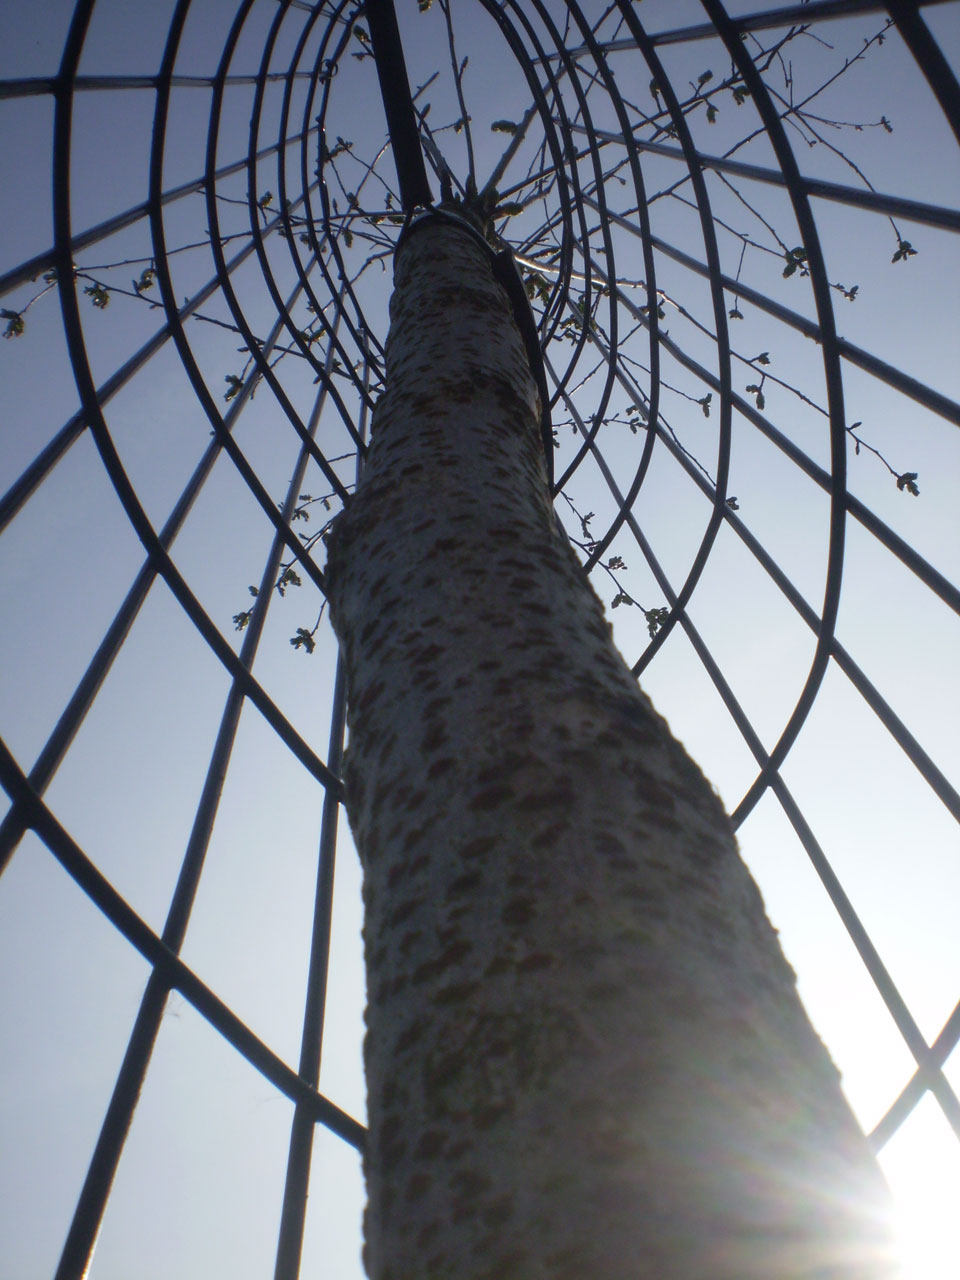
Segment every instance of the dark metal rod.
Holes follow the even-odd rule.
[[[314,1088],[318,1088],[323,1037],[333,899],[335,860],[340,802],[329,791],[325,794],[322,814],[311,948],[299,1068],[299,1076]],[[275,1269],[275,1280],[297,1280],[299,1274],[312,1152],[316,1123],[315,1118],[307,1108],[297,1103],[292,1123]],[[327,758],[331,768],[339,771],[341,765],[346,713],[346,680],[342,655],[337,656]]]
[[[881,0],[816,0],[808,4],[796,4],[731,19],[735,27],[744,32],[751,32],[795,25],[811,26],[821,21],[883,13],[890,7]],[[716,38],[716,27],[711,23],[703,23],[651,34],[650,39],[655,46],[684,43]],[[605,42],[602,47],[605,53],[626,51],[638,48],[636,40],[626,38]],[[930,6],[951,2],[951,0],[914,0],[918,4]],[[570,51],[570,56],[577,57],[588,52],[590,47],[583,45]]]
[[[418,206],[431,204],[433,199],[425,168],[393,0],[366,0],[365,12],[369,26],[386,119],[395,161],[404,212],[411,213]]]
[[[327,791],[322,810],[313,922],[299,1066],[299,1075],[316,1089],[319,1084],[325,1017],[340,801]],[[315,1128],[314,1118],[306,1109],[297,1105],[292,1121],[274,1280],[298,1280],[300,1266]],[[339,652],[335,670],[328,750],[328,763],[337,773],[341,772],[346,722],[347,691],[345,665]],[[361,407],[360,435],[366,441],[368,421],[367,405],[365,400]],[[364,383],[366,387],[371,369],[369,354],[365,350]],[[358,453],[356,474],[358,481],[362,468],[363,456]]]
[[[886,6],[892,17],[901,36],[913,55],[945,114],[955,136],[960,144],[960,86],[955,75],[938,43],[932,36],[926,23],[918,11],[917,0],[887,0]]]
[[[869,1135],[869,1139],[875,1150],[880,1150],[893,1135],[910,1113],[930,1086],[929,1079],[931,1070],[940,1070],[960,1040],[960,1004],[954,1010],[938,1037],[931,1046],[926,1067],[919,1067],[895,1101]]]
[[[791,193],[823,198],[951,231],[960,231],[960,210],[826,181],[802,174],[787,178],[782,171],[697,151],[697,159],[703,168],[730,173],[755,181],[787,188]],[[680,148],[631,137],[630,143],[643,151],[687,163],[688,155]],[[603,130],[593,130],[592,134],[604,142],[624,144],[623,135]],[[589,131],[584,126],[571,125],[576,132],[585,134]]]
[[[158,80],[156,76],[133,75],[87,75],[76,77],[73,83],[74,91],[96,91],[157,89]],[[55,92],[56,82],[54,77],[36,77],[32,78],[0,80],[0,100],[36,96]],[[208,88],[212,86],[213,77],[174,75],[169,78],[170,86],[176,88]],[[291,79],[310,79],[310,72],[275,72],[267,74],[265,78],[270,81],[287,81]],[[237,75],[229,76],[226,83],[233,85],[249,85],[258,82],[254,75]]]

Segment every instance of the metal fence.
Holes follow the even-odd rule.
[[[361,1150],[356,1094],[320,1077],[340,1059],[358,1075],[359,993],[355,856],[338,820],[345,689],[323,609],[323,532],[354,484],[382,366],[390,247],[415,209],[489,181],[491,219],[514,252],[539,334],[552,413],[558,514],[611,607],[621,648],[724,795],[812,1009],[879,1151],[918,1120],[959,1137],[957,955],[949,921],[957,878],[956,589],[957,259],[960,90],[949,57],[960,5],[828,0],[748,12],[743,4],[585,6],[524,0],[410,6],[392,33],[380,5],[269,0],[130,6],[83,0],[12,21],[0,96],[9,140],[4,321],[3,600],[0,895],[8,992],[6,1074],[11,1275],[84,1275],[104,1227],[93,1275],[119,1273],[139,1256],[111,1246],[111,1188],[124,1186],[125,1146],[180,999],[281,1098],[285,1172],[236,1274],[264,1274],[259,1248],[281,1278],[299,1274],[310,1198],[336,1217],[338,1173],[310,1171],[318,1127]],[[176,1175],[145,1140],[127,1199],[178,1236]],[[158,1129],[190,1130],[189,1110],[171,1085]],[[862,1016],[863,1062],[831,1035]],[[285,978],[300,1015],[270,1023]],[[235,1157],[219,1147],[204,1178],[217,1182]],[[183,1226],[182,1274],[202,1273]],[[892,119],[857,116],[888,92]],[[839,69],[825,60],[846,39],[855,51]],[[341,986],[351,1011],[324,1020]],[[219,1222],[215,1191],[207,1186],[203,1211]],[[351,940],[330,948],[341,913]],[[290,941],[289,971],[270,968]]]

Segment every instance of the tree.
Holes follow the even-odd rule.
[[[345,652],[350,692],[347,802],[365,872],[369,1108],[367,1266],[374,1280],[426,1277],[662,1277],[721,1280],[889,1276],[883,1181],[841,1094],[837,1073],[804,1015],[788,968],[714,792],[651,706],[613,646],[601,606],[554,520],[538,431],[539,405],[523,346],[482,242],[471,227],[430,223],[409,235],[397,260],[385,389],[376,406],[373,441],[361,483],[331,536],[328,579],[332,618]]]

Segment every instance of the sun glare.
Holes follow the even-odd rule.
[[[893,1139],[880,1158],[895,1200],[895,1226],[898,1240],[903,1280],[960,1280],[960,1255],[956,1228],[960,1198],[960,1151],[956,1140],[932,1098],[928,1096],[918,1107],[915,1115]]]

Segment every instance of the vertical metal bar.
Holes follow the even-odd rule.
[[[319,847],[317,879],[305,1010],[298,1075],[313,1087],[318,1086],[323,1038],[333,899],[335,860],[340,800],[327,789],[324,796]],[[299,1274],[313,1143],[316,1124],[314,1115],[306,1107],[297,1104],[292,1123],[274,1280],[296,1280]],[[346,684],[342,655],[337,657],[327,764],[334,771],[340,770],[345,726]]]
[[[944,112],[957,139],[960,144],[960,86],[944,54],[919,11],[915,0],[888,0],[886,5],[902,38],[909,48]]]
[[[313,926],[299,1067],[299,1075],[314,1088],[318,1088],[323,1040],[339,812],[339,799],[328,789],[325,794],[321,823]],[[316,1118],[306,1107],[297,1104],[292,1123],[275,1269],[275,1280],[296,1280],[299,1274]],[[346,714],[346,680],[342,655],[337,655],[327,761],[329,768],[338,774],[341,770]],[[360,436],[365,442],[367,434],[367,395],[361,401]],[[370,359],[365,350],[363,382],[366,393],[370,372]],[[357,479],[362,465],[362,454],[357,454]]]
[[[431,204],[433,199],[426,173],[393,0],[366,0],[365,13],[369,26],[388,129],[394,154],[404,211],[410,214],[418,205]]]

